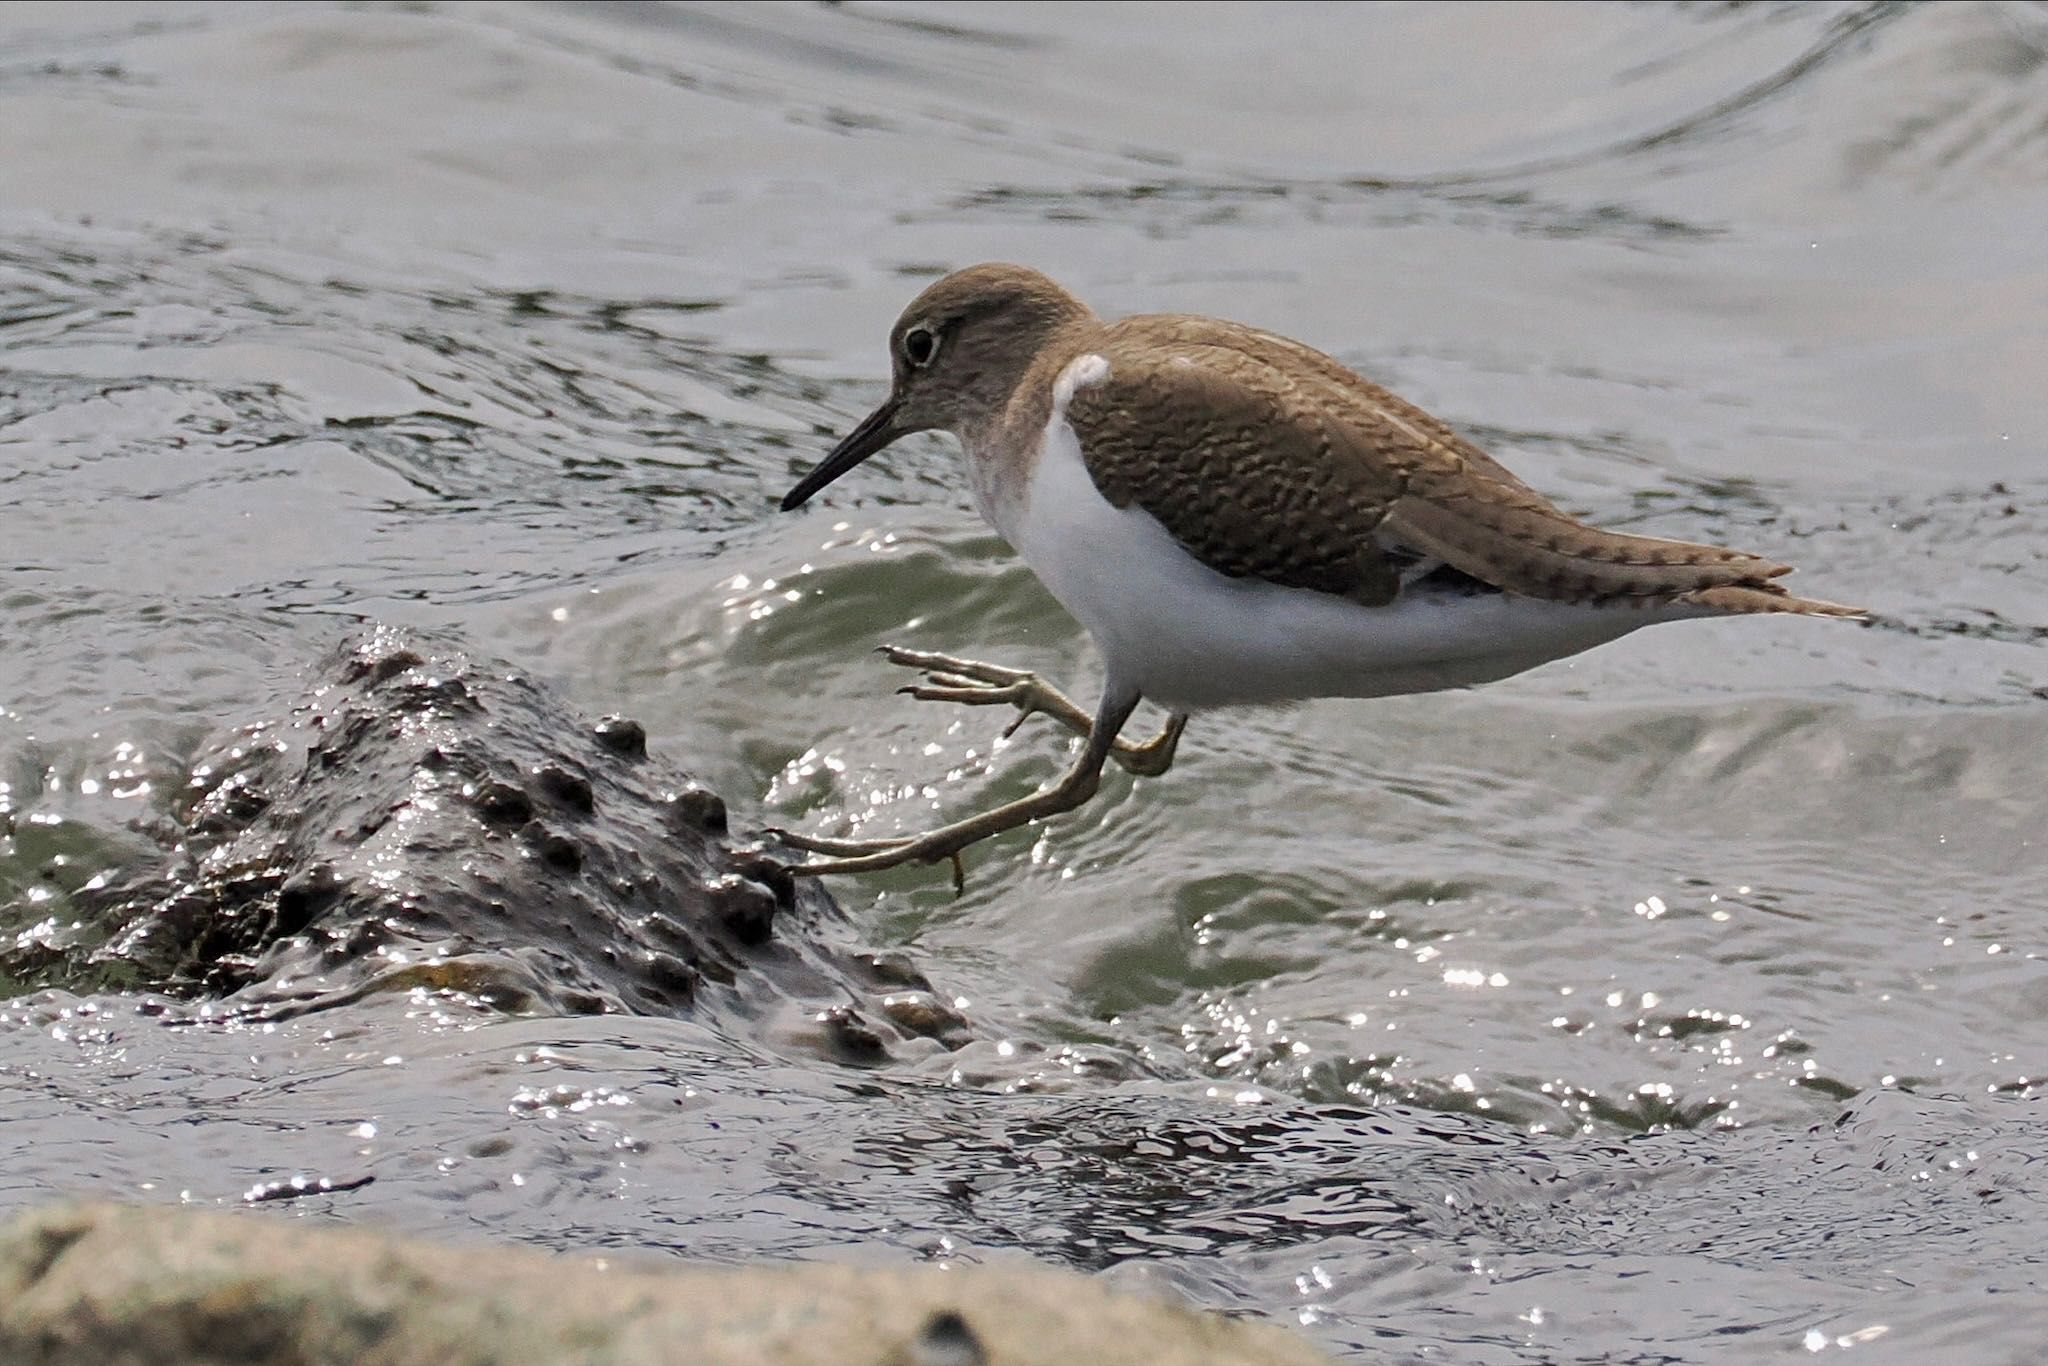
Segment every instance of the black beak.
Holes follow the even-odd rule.
[[[892,397],[873,412],[852,431],[806,476],[780,502],[781,511],[789,511],[799,507],[826,486],[867,458],[887,446],[900,435],[893,425],[897,410],[897,401]]]

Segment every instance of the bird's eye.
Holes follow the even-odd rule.
[[[919,326],[907,332],[902,339],[901,347],[904,357],[912,366],[922,367],[931,363],[939,349],[938,338],[932,330]]]

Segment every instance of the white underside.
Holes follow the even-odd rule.
[[[1497,680],[1617,638],[1645,625],[1702,613],[1680,609],[1583,606],[1489,593],[1405,591],[1390,607],[1371,608],[1328,594],[1224,576],[1192,557],[1156,519],[1136,507],[1118,509],[1101,496],[1087,472],[1073,430],[1056,410],[1028,488],[1005,500],[976,481],[982,511],[1069,612],[1090,632],[1104,656],[1112,687],[1131,688],[1173,710],[1329,696],[1374,697],[1461,687]]]

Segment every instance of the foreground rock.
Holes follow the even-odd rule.
[[[821,1264],[717,1271],[554,1256],[523,1249],[443,1246],[252,1216],[157,1207],[93,1205],[30,1213],[0,1231],[0,1361],[30,1366],[165,1366],[219,1362],[305,1366],[486,1366],[568,1362],[855,1366],[1000,1366],[1005,1363],[1309,1364],[1323,1359],[1283,1330],[1111,1292],[1079,1275],[1023,1266],[883,1270]]]
[[[165,853],[78,897],[97,942],[0,944],[0,969],[31,983],[64,987],[141,987],[187,997],[233,997],[236,1007],[277,1015],[344,1003],[372,991],[420,988],[458,992],[492,1010],[551,1014],[617,1012],[755,1018],[794,1005],[821,1021],[824,1040],[847,1060],[881,1061],[911,1036],[957,1042],[966,1025],[906,963],[862,950],[831,898],[728,830],[724,802],[680,768],[649,752],[639,725],[616,717],[590,724],[518,669],[426,633],[379,627],[354,637],[310,670],[303,695],[280,716],[241,727],[198,761],[159,830]]]

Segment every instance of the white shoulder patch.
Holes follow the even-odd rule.
[[[1079,390],[1100,384],[1109,377],[1111,367],[1105,357],[1096,353],[1084,353],[1068,363],[1057,376],[1054,387],[1055,413],[1063,414],[1074,396]]]

